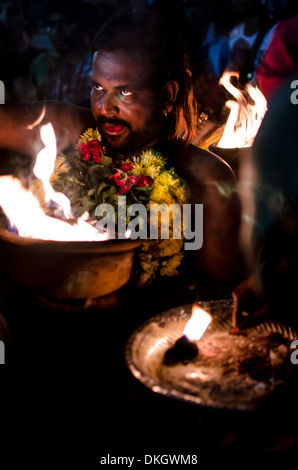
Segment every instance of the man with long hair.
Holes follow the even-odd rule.
[[[190,203],[204,205],[203,246],[188,258],[192,264],[188,271],[194,274],[201,298],[214,298],[228,294],[239,274],[238,228],[239,220],[239,204],[235,189],[235,177],[229,166],[213,154],[190,144],[194,134],[196,115],[187,52],[181,33],[173,29],[161,15],[147,12],[145,16],[132,13],[114,18],[105,24],[94,38],[92,51],[93,57],[91,76],[91,110],[60,102],[8,104],[0,107],[0,147],[34,157],[43,146],[40,137],[40,126],[48,122],[52,123],[56,134],[58,151],[64,150],[74,144],[81,133],[89,127],[97,127],[109,154],[115,159],[125,159],[138,155],[145,149],[153,147],[163,155],[180,176],[186,180],[190,190]]]

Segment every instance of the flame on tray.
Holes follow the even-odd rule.
[[[198,306],[193,304],[192,310],[192,314],[190,319],[187,323],[185,327],[183,332],[183,336],[185,336],[191,341],[198,341],[202,337],[212,320],[212,316],[207,312]]]

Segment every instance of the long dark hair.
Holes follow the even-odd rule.
[[[190,141],[195,133],[196,109],[192,86],[191,74],[189,68],[188,55],[181,31],[174,25],[169,23],[162,13],[158,12],[146,11],[145,14],[129,13],[112,18],[99,30],[92,43],[92,53],[99,51],[113,52],[117,50],[122,50],[128,53],[138,54],[146,65],[150,84],[158,93],[169,80],[176,80],[179,85],[179,91],[173,112],[167,117],[167,136],[171,141],[181,137],[186,141]]]

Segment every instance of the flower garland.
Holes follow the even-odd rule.
[[[188,189],[185,182],[175,172],[173,168],[166,170],[166,159],[152,148],[142,152],[140,156],[116,164],[106,153],[106,149],[102,142],[101,136],[98,130],[89,128],[81,135],[78,141],[75,154],[68,156],[62,155],[57,157],[55,171],[51,178],[51,182],[55,190],[63,192],[70,200],[73,211],[78,217],[87,211],[92,219],[96,218],[96,208],[103,203],[110,203],[117,213],[118,195],[125,195],[127,208],[133,203],[140,203],[145,205],[149,215],[151,204],[178,204],[181,208],[189,199]],[[142,286],[153,281],[156,275],[167,276],[173,276],[178,274],[178,268],[183,258],[183,239],[181,226],[181,238],[173,239],[173,214],[170,223],[168,239],[145,240],[142,244],[138,257],[138,285]]]

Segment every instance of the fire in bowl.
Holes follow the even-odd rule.
[[[0,230],[0,271],[3,276],[47,298],[60,299],[80,299],[97,297],[112,293],[121,287],[129,280],[131,272],[135,248],[141,244],[139,240],[122,240],[116,239],[100,241],[49,241],[22,237],[6,230]]]

